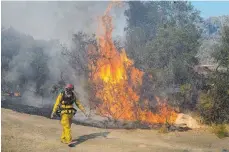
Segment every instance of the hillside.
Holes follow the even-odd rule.
[[[36,152],[44,151],[46,152],[50,151],[61,152],[72,151],[89,152],[87,151],[100,152],[150,152],[154,151],[161,152],[182,152],[186,151],[205,152],[214,152],[227,151],[225,149],[229,149],[229,138],[220,139],[207,131],[201,130],[194,130],[186,132],[164,134],[160,134],[155,130],[126,130],[122,129],[118,130],[108,129],[102,129],[72,124],[72,129],[73,137],[76,142],[76,147],[70,148],[66,145],[60,143],[59,138],[61,127],[58,120],[52,120],[44,117],[25,114],[2,108],[2,152],[27,152],[31,151]]]
[[[220,31],[223,25],[228,25],[229,23],[229,16],[226,15],[224,16],[211,17],[209,18],[204,20],[201,26],[202,30],[203,28],[202,40],[201,44],[202,43],[197,56],[199,57],[201,64],[213,64],[213,60],[211,56],[214,50],[214,45],[218,43],[220,39]]]
[[[210,17],[204,20],[202,25],[204,30],[203,31],[203,38],[206,39],[215,39],[219,38],[220,30],[222,27],[223,26],[229,24],[229,16],[225,15],[224,16]]]

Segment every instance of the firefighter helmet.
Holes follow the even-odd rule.
[[[74,86],[71,84],[67,84],[65,87],[66,90],[73,91],[74,90]]]

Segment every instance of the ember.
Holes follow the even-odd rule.
[[[109,14],[112,7],[114,3],[111,3],[105,13],[101,18],[100,23],[99,29],[103,32],[97,34],[97,41],[98,45],[97,60],[92,60],[91,56],[95,56],[96,52],[92,47],[88,50],[89,62],[89,67],[93,74],[90,76],[90,80],[94,83],[95,96],[101,101],[97,109],[99,114],[103,116],[110,117],[117,120],[118,119],[133,121],[138,121],[149,124],[158,123],[175,122],[177,115],[171,108],[169,108],[165,101],[160,100],[157,96],[158,110],[157,114],[152,113],[147,107],[149,107],[146,101],[144,108],[140,107],[139,102],[139,97],[140,87],[142,83],[142,77],[144,73],[138,69],[134,67],[134,62],[128,58],[124,49],[119,52],[116,48],[112,40],[112,30],[113,32],[112,18]]]
[[[2,95],[5,96],[10,96],[13,97],[11,96],[17,97],[21,97],[21,96],[20,92],[3,92]]]

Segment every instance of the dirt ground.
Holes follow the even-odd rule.
[[[2,113],[2,151],[5,152],[73,152],[225,152],[229,151],[229,138],[220,139],[206,130],[194,130],[186,132],[163,134],[158,133],[156,130],[123,130],[101,129],[90,127],[88,127],[72,124],[72,134],[75,141],[75,147],[71,148],[60,142],[60,134],[62,130],[61,126],[58,120],[49,119],[39,116],[30,115],[16,112],[7,109],[1,108]]]

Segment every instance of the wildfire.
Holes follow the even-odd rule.
[[[92,56],[96,56],[96,51],[95,47],[91,47],[88,51],[89,59],[89,67],[92,73],[90,78],[94,85],[95,95],[101,102],[97,109],[99,114],[116,119],[128,120],[133,121],[140,121],[146,123],[164,123],[168,120],[171,124],[175,121],[177,114],[171,109],[166,105],[166,102],[164,102],[157,97],[158,107],[158,114],[155,114],[148,110],[148,105],[149,104],[145,103],[145,108],[140,107],[139,99],[140,99],[139,93],[139,89],[142,83],[142,77],[144,73],[138,69],[134,67],[134,62],[128,58],[124,49],[119,52],[116,48],[112,40],[112,30],[113,32],[112,18],[109,14],[112,7],[114,3],[111,3],[105,12],[101,19],[99,29],[101,33],[97,34],[98,51],[96,60],[93,60]]]

